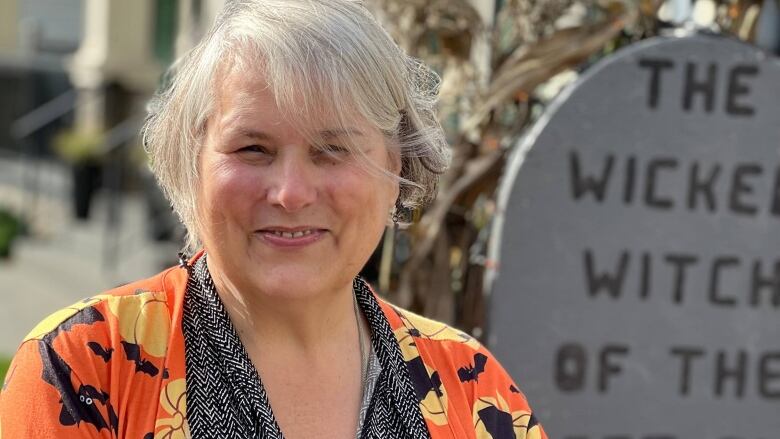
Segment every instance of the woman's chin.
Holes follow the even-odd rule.
[[[297,267],[280,267],[275,269],[270,273],[256,273],[251,275],[250,282],[254,287],[255,291],[268,297],[278,298],[299,299],[312,298],[324,294],[333,288],[328,286],[334,283],[326,273],[315,270],[308,270]]]

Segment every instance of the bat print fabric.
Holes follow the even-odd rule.
[[[183,439],[192,437],[187,414],[187,374],[185,364],[185,339],[182,321],[189,271],[175,266],[155,276],[90,298],[56,312],[36,326],[20,345],[0,390],[0,439],[59,438]],[[371,325],[374,346],[389,346],[408,377],[408,398],[421,416],[429,438],[518,439],[547,439],[546,435],[534,416],[523,394],[493,356],[476,340],[463,332],[390,305],[367,289],[360,304]],[[380,388],[373,397],[380,398],[383,393]],[[202,254],[191,259],[194,264]]]

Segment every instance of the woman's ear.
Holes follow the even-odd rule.
[[[402,166],[402,156],[400,146],[393,142],[387,141],[386,145],[387,155],[387,170],[393,177],[391,182],[393,187],[391,195],[392,199],[389,208],[393,209],[400,195],[400,185]]]
[[[391,145],[388,149],[389,163],[388,170],[396,176],[400,176],[402,168],[402,156],[400,146],[396,145]]]

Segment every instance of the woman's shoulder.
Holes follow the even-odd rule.
[[[501,431],[514,432],[516,438],[545,439],[546,435],[531,409],[525,396],[496,358],[480,342],[470,335],[449,325],[427,318],[385,302],[380,301],[408,367],[420,401],[420,408],[432,433],[442,429],[475,428],[479,437]]]
[[[391,326],[402,347],[407,344],[413,339],[416,346],[421,347],[421,343],[433,355],[439,355],[451,358],[456,357],[462,357],[467,358],[477,352],[485,349],[478,340],[467,333],[442,322],[430,319],[410,311],[382,301],[381,304]]]
[[[124,339],[135,339],[129,332],[130,326],[138,327],[140,323],[152,323],[171,319],[173,309],[180,306],[186,286],[186,271],[172,267],[149,278],[132,282],[86,298],[51,313],[33,328],[21,343],[35,340],[51,342],[63,334],[74,336],[87,334],[94,337],[96,332],[83,329],[111,329],[129,333]],[[106,327],[96,324],[104,322]]]
[[[13,360],[0,395],[0,419],[3,425],[3,433],[13,432],[15,437],[63,437],[78,432],[92,438],[90,431],[99,435],[104,428],[115,435],[119,430],[132,433],[133,437],[142,437],[154,429],[157,406],[149,403],[156,399],[172,385],[180,385],[184,377],[183,338],[173,332],[179,332],[183,296],[186,289],[186,270],[172,268],[150,278],[125,285],[88,298],[54,312],[35,327],[23,341]],[[35,423],[19,422],[16,418],[21,414],[38,418]],[[134,413],[132,423],[120,423],[129,413]]]

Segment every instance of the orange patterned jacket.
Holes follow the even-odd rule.
[[[51,438],[94,438],[177,439],[190,437],[187,421],[184,339],[181,326],[188,271],[175,266],[149,279],[127,285],[87,299],[53,313],[32,330],[22,343],[10,367],[0,393],[0,439]],[[378,298],[407,363],[420,356],[428,373],[438,372],[442,386],[437,393],[432,388],[419,403],[432,439],[457,438],[504,439],[511,430],[518,439],[546,439],[546,435],[534,417],[525,398],[498,362],[474,339],[448,326],[397,308]],[[457,372],[465,365],[473,367],[467,371],[479,379],[461,382]]]

